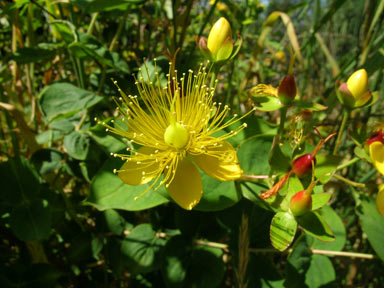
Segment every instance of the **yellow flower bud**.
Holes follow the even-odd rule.
[[[164,134],[164,140],[167,144],[176,148],[176,149],[180,149],[184,148],[187,144],[189,139],[189,134],[186,128],[181,125],[181,124],[177,123],[173,123],[167,127]]]
[[[232,39],[232,34],[231,27],[228,21],[222,16],[212,27],[207,41],[207,46],[211,54],[212,58],[215,62],[218,61],[225,60],[229,57],[231,53],[233,48]]]
[[[359,100],[362,96],[368,92],[368,75],[365,69],[361,69],[356,71],[349,77],[347,81],[347,85],[348,89],[356,100]]]

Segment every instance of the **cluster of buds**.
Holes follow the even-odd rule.
[[[336,85],[339,85],[337,91],[337,95],[341,103],[345,105],[346,108],[350,110],[367,106],[372,98],[372,94],[368,88],[368,75],[365,69],[361,69],[356,71],[348,78],[347,82],[341,83],[337,82]]]
[[[292,167],[290,171],[284,176],[271,188],[264,193],[260,194],[260,198],[264,200],[269,198],[276,194],[284,185],[292,174],[301,177],[313,172],[312,168],[316,165],[316,155],[319,151],[324,145],[327,141],[338,133],[334,133],[330,135],[325,139],[323,139],[317,129],[315,129],[321,139],[312,152],[312,153],[305,154],[294,159],[292,163]]]
[[[204,57],[211,61],[215,63],[232,59],[237,53],[239,49],[233,50],[237,43],[234,44],[232,37],[232,32],[230,24],[223,16],[212,26],[208,38],[202,37],[198,40],[198,46],[200,50]],[[239,45],[241,45],[241,39]]]

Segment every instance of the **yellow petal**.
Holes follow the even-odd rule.
[[[167,188],[169,194],[178,205],[185,209],[190,210],[200,201],[202,194],[202,182],[201,177],[198,170],[194,164],[185,158],[179,162],[176,169],[176,173],[174,178]]]
[[[356,71],[348,78],[347,83],[348,88],[353,95],[357,100],[364,94],[368,91],[368,75],[365,69],[361,69],[357,71]]]
[[[133,185],[137,185],[144,184],[150,181],[155,177],[161,173],[159,170],[159,163],[154,160],[150,161],[139,161],[139,163],[133,159],[126,161],[120,169],[118,175],[121,180],[126,184]],[[145,154],[149,155],[149,154],[153,153],[154,149],[147,147],[143,147],[137,150],[138,154]]]
[[[221,142],[215,147],[208,149],[207,154],[192,155],[192,157],[194,160],[203,171],[210,176],[222,181],[229,181],[238,179],[242,175],[242,171],[239,165],[238,160],[235,149],[227,142]]]
[[[380,142],[376,141],[369,145],[370,156],[374,165],[379,172],[383,175],[384,175],[384,144]]]

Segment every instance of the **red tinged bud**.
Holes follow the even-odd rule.
[[[312,207],[312,200],[311,193],[306,190],[305,190],[295,193],[290,200],[290,209],[293,215],[296,216],[301,216],[311,211]]]
[[[312,156],[311,152],[310,154],[306,154],[297,158],[293,161],[293,166],[292,170],[294,174],[298,176],[302,176],[312,171],[312,162],[313,160],[315,165],[316,163],[316,158]]]
[[[384,144],[384,132],[382,131],[380,131],[374,134],[366,141],[366,145],[368,146],[374,142],[380,142]]]
[[[278,97],[282,104],[287,105],[289,105],[294,99],[296,97],[297,91],[295,80],[293,75],[286,75],[282,80],[278,88]]]

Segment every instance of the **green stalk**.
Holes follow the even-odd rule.
[[[350,112],[348,109],[344,109],[342,122],[338,133],[338,137],[337,137],[333,153],[333,155],[336,155],[338,153],[342,140],[343,135],[345,130],[347,126],[347,122],[349,118],[350,114]]]
[[[287,110],[287,106],[286,108],[285,106],[280,109],[280,122],[278,131],[278,135],[281,139],[282,138],[284,129],[284,125],[286,120]]]

